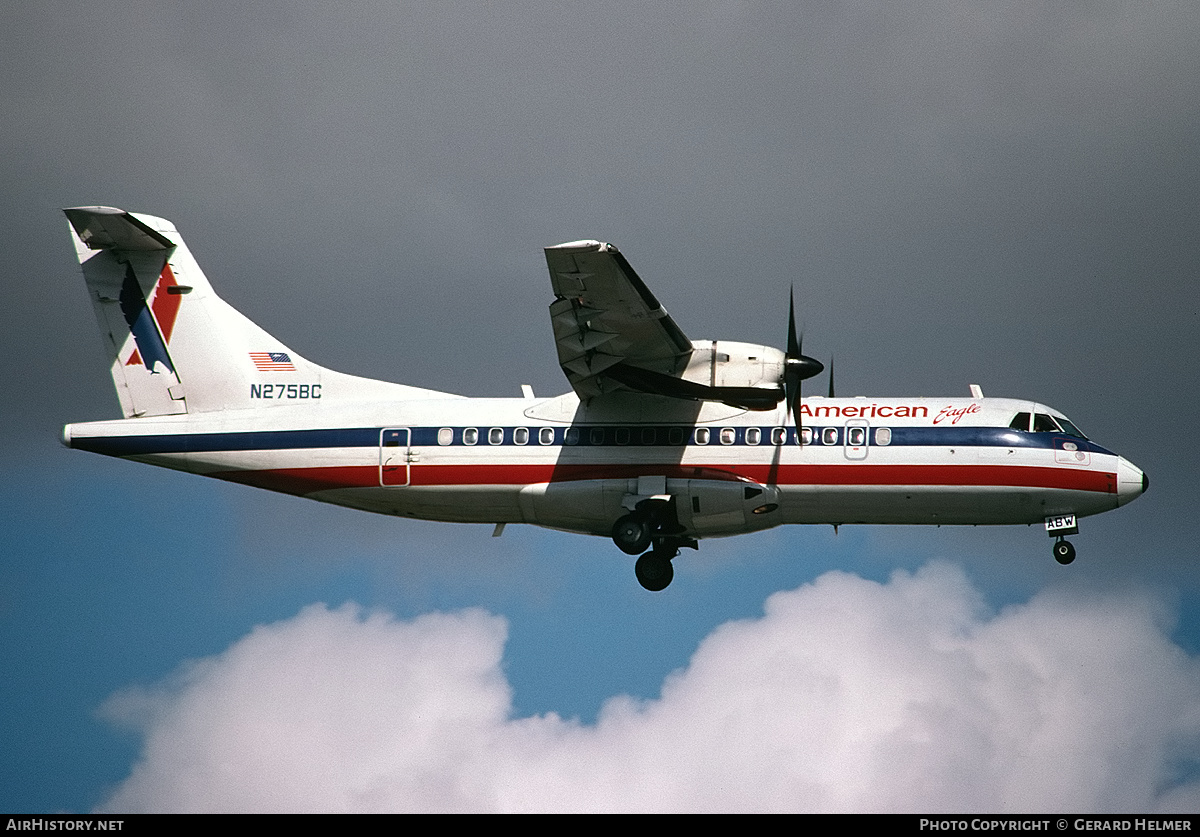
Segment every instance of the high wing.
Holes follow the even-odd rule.
[[[784,368],[794,362],[778,350],[769,347],[723,341],[694,342],[688,339],[614,245],[592,240],[580,240],[544,249],[555,297],[550,310],[560,365],[578,396],[584,400],[622,390],[696,401],[714,401],[749,410],[771,410],[784,398]],[[820,363],[805,357],[804,378],[821,371]]]
[[[585,239],[544,249],[555,298],[549,309],[561,367],[581,400],[613,391],[644,388],[623,382],[630,369],[677,379],[686,368],[693,351],[693,345],[614,245]]]

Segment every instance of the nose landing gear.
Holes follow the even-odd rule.
[[[1075,549],[1071,543],[1066,540],[1064,536],[1078,534],[1079,530],[1075,514],[1062,514],[1044,518],[1047,534],[1056,539],[1053,548],[1053,555],[1060,564],[1067,565],[1073,562],[1076,556]]]
[[[1075,549],[1071,543],[1064,538],[1060,536],[1053,545],[1053,553],[1056,560],[1063,565],[1068,565],[1074,561],[1076,556]]]

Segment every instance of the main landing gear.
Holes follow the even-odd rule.
[[[698,543],[693,539],[673,537],[656,538],[654,548],[640,556],[635,565],[635,573],[639,582],[645,589],[655,592],[665,589],[672,581],[674,574],[672,560],[679,555],[680,547],[698,548]]]
[[[656,592],[664,589],[671,583],[674,573],[672,561],[679,553],[680,547],[697,548],[697,541],[681,536],[683,529],[678,523],[669,503],[661,501],[643,501],[636,510],[618,519],[612,530],[613,541],[625,554],[636,555],[642,552],[635,565],[635,571],[638,581],[645,589]]]
[[[623,516],[613,525],[612,538],[617,547],[627,554],[632,555],[638,555],[649,547],[653,539],[656,527],[651,515],[639,512],[635,512]]]
[[[665,589],[672,581],[674,573],[671,561],[678,553],[678,548],[656,549],[645,553],[638,559],[635,565],[635,571],[638,581],[645,589],[656,592]]]

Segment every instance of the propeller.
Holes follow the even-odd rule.
[[[813,358],[804,355],[802,349],[803,335],[797,332],[795,319],[794,288],[789,291],[789,325],[786,361],[783,377],[784,390],[788,413],[793,416],[799,442],[803,442],[800,416],[798,410],[801,397],[801,381],[819,375],[824,369],[823,364]]]

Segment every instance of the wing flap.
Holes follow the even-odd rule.
[[[556,300],[549,306],[560,366],[581,399],[629,388],[625,383],[603,373],[619,363],[669,376],[680,376],[692,354],[692,344],[625,259],[612,245],[587,239],[546,248],[545,255]]]

